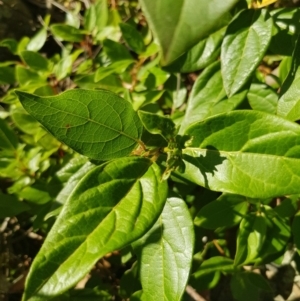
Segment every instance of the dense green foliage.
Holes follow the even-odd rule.
[[[0,63],[0,82],[2,90],[0,121],[0,217],[4,223],[13,217],[30,223],[33,231],[46,238],[30,266],[22,301],[63,300],[129,300],[133,301],[188,300],[191,286],[199,293],[211,290],[210,300],[219,300],[212,292],[225,278],[231,289],[222,300],[268,300],[277,294],[266,274],[266,265],[283,263],[287,253],[298,269],[300,245],[299,223],[300,169],[300,83],[300,37],[300,9],[264,7],[267,1],[225,0],[210,1],[202,0],[163,0],[117,1],[95,0],[87,7],[77,5],[70,7],[64,24],[52,24],[49,15],[45,16],[42,28],[31,38],[25,37],[20,41],[6,39],[0,42],[0,46],[7,47],[14,56],[13,60]],[[117,254],[117,284],[96,277],[95,269],[101,257]],[[46,55],[46,42],[59,44],[60,52]],[[90,278],[82,290],[73,289],[88,273]],[[13,279],[15,271],[11,271],[8,280]]]

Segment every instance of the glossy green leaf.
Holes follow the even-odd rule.
[[[82,30],[78,29],[75,27],[65,24],[54,24],[50,26],[50,28],[52,33],[55,37],[60,39],[64,41],[73,42],[80,42],[84,40],[85,36]]]
[[[39,253],[33,263],[27,279],[23,301],[41,301],[62,293],[82,279],[99,259],[109,252],[120,249],[144,235],[153,225],[161,213],[165,204],[167,192],[167,182],[160,182],[161,174],[159,167],[146,158],[130,157],[116,160],[96,167],[92,170],[81,180],[72,193],[47,237]]]
[[[174,123],[170,118],[147,112],[143,111],[138,111],[138,114],[143,124],[147,131],[153,134],[159,134],[165,138],[168,141],[174,138],[176,134],[176,127]]]
[[[267,49],[271,39],[272,33],[272,20],[267,11],[268,10],[252,10],[248,9],[241,12],[229,25],[222,44],[221,56],[222,68],[222,74],[227,95],[231,96],[240,90],[249,79],[262,59]]]
[[[3,150],[15,150],[17,146],[18,142],[18,139],[16,135],[8,126],[7,122],[4,120],[0,118],[0,152]]]
[[[300,119],[300,101],[299,94],[300,90],[299,86],[300,76],[300,38],[299,36],[294,50],[292,64],[289,73],[284,82],[281,88],[280,96],[277,109],[277,114],[286,118],[293,121]]]
[[[287,247],[291,234],[291,228],[289,222],[289,220],[285,218],[281,218],[275,211],[268,207],[264,205],[267,225],[267,231],[266,236],[267,238],[263,245],[259,253],[259,257],[256,261],[257,264],[261,264],[276,260],[279,257],[283,255]]]
[[[38,53],[33,51],[26,51],[28,50],[20,52],[20,55],[22,59],[25,63],[27,65],[32,69],[38,71],[47,71],[49,68],[49,64],[48,60]]]
[[[223,86],[223,82],[220,69],[220,63],[216,62],[205,69],[197,79],[190,94],[186,111],[184,118],[181,124],[180,133],[184,133],[187,127],[192,124],[200,121],[208,117],[221,113],[232,110],[238,106],[243,100],[246,97],[247,89],[244,90],[229,98],[227,98],[226,93]]]
[[[47,28],[45,27],[43,27],[33,36],[27,46],[27,50],[32,51],[39,51],[44,45],[46,41],[47,37]]]
[[[279,117],[256,111],[245,111],[241,110],[215,116],[194,124],[186,130],[185,134],[189,135],[194,138],[188,143],[188,147],[183,150],[183,157],[186,166],[185,177],[197,184],[213,190],[238,194],[255,198],[266,198],[289,194],[298,194],[300,190],[298,185],[300,178],[300,126]]]
[[[175,3],[171,0],[162,1],[158,0],[140,0],[142,8],[151,28],[158,39],[163,51],[163,64],[166,65],[173,61],[201,40],[222,26],[226,15],[231,8],[239,1],[231,0],[226,1],[218,0],[213,1],[197,0],[179,0]]]
[[[17,215],[21,213],[22,212],[27,211],[31,208],[24,202],[18,201],[18,200],[15,196],[9,195],[4,194],[0,192],[0,219],[7,217],[12,217]]]
[[[230,227],[240,222],[240,221],[246,213],[248,206],[247,202],[247,198],[237,195],[228,194],[224,194],[217,199],[217,200],[210,203],[201,208],[196,217],[194,221],[195,225],[200,226],[204,228],[211,229],[215,229],[221,227]]]
[[[251,107],[254,110],[260,111],[272,114],[276,114],[278,98],[278,96],[275,91],[274,91],[269,87],[267,85],[261,84],[252,84],[247,95],[248,100]]]
[[[193,226],[190,214],[184,201],[178,198],[168,198],[161,216],[151,230],[139,241],[133,245],[137,248],[138,259],[140,262],[140,274],[143,291],[140,300],[145,301],[169,300],[176,301],[180,301],[186,286],[192,261],[194,238]]]
[[[137,145],[142,132],[142,125],[136,113],[128,102],[111,92],[102,90],[83,90],[78,89],[67,91],[57,96],[47,97],[41,97],[16,90],[16,93],[25,109],[59,140],[63,142],[78,152],[90,158],[98,160],[107,160],[128,155]]]
[[[198,279],[199,278],[203,275],[212,273],[217,271],[222,272],[230,272],[234,270],[234,263],[232,259],[226,257],[220,256],[215,256],[205,260],[204,260],[200,267],[196,272],[192,274],[194,278]]]
[[[297,211],[298,207],[299,196],[297,195],[285,199],[277,206],[274,209],[275,212],[282,218],[290,218],[295,215],[296,211]]]
[[[199,42],[184,54],[177,59],[170,65],[165,68],[173,72],[177,72],[188,73],[203,69],[210,65],[211,63],[215,62],[220,53],[221,45],[225,31],[225,28],[222,29],[212,34],[207,38]]]
[[[146,48],[144,43],[143,38],[140,32],[135,28],[131,25],[127,23],[120,23],[119,25],[124,39],[128,46],[134,51],[139,54],[140,53],[144,52]]]
[[[249,215],[245,216],[240,224],[239,230],[237,238],[237,249],[235,257],[235,265],[239,265],[251,263],[256,260],[262,248],[263,244],[266,239],[266,232],[267,228],[266,221],[266,217],[261,215],[247,214]]]

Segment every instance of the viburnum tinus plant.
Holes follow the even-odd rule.
[[[231,299],[251,301],[275,294],[265,273],[265,265],[274,262],[280,265],[284,252],[292,252],[292,259],[299,262],[297,252],[300,246],[298,202],[300,193],[300,126],[296,123],[300,118],[300,71],[299,9],[269,9],[264,7],[267,1],[223,0],[208,1],[200,0],[159,0],[121,1],[117,7],[99,0],[86,9],[83,21],[77,18],[81,10],[74,11],[66,24],[51,24],[46,16],[42,29],[32,38],[18,42],[8,39],[1,43],[20,58],[20,62],[9,62],[0,67],[0,79],[7,85],[18,82],[20,87],[14,92],[11,85],[3,101],[11,109],[4,120],[0,120],[3,154],[14,164],[16,154],[40,153],[39,162],[49,162],[31,172],[32,160],[23,171],[28,184],[16,184],[8,193],[16,197],[15,203],[38,202],[47,191],[49,197],[42,202],[56,204],[37,214],[41,220],[57,217],[30,269],[25,286],[23,301],[71,300],[72,288],[91,271],[100,258],[111,252],[122,250],[126,262],[132,263],[130,270],[124,273],[119,285],[118,298],[148,301],[187,299],[186,286],[195,288],[199,292],[216,287],[224,275],[230,275]],[[62,46],[62,52],[48,59],[40,53],[49,33]],[[69,154],[58,171],[49,171],[54,154]],[[22,131],[27,124],[27,136],[16,138],[5,122],[9,120]],[[54,180],[63,182],[61,190],[50,193]],[[111,300],[112,294],[99,290],[98,299]],[[34,145],[41,137],[48,137],[43,149]],[[6,165],[1,177],[12,178]],[[24,141],[33,147],[20,147]],[[256,267],[261,273],[250,272]]]

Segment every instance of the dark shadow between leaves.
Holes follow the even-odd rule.
[[[222,157],[220,153],[215,147],[211,146],[207,146],[206,156],[201,155],[198,157],[193,157],[189,155],[185,154],[183,155],[183,159],[187,162],[197,167],[200,171],[204,178],[204,187],[206,188],[210,188],[209,185],[207,175],[209,173],[213,176],[214,176],[216,171],[218,171],[216,167],[216,166],[220,165],[224,162],[223,161],[227,159],[226,157]]]

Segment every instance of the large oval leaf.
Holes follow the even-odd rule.
[[[219,0],[178,0],[175,2],[172,0],[140,0],[142,7],[150,26],[158,39],[163,51],[163,64],[166,65],[173,61],[202,39],[224,25],[224,17],[238,0],[229,0],[225,1]]]
[[[170,300],[175,301],[180,301],[185,289],[189,274],[192,261],[194,238],[193,223],[188,209],[184,201],[178,198],[173,197],[168,199],[160,218],[150,231],[140,240],[133,244],[137,252],[140,263],[141,282],[143,290],[140,300],[145,301],[158,301],[156,300],[166,301]]]
[[[107,253],[121,248],[144,235],[155,222],[162,211],[166,200],[167,190],[167,185],[165,181],[160,181],[162,176],[159,167],[148,159],[139,157],[130,157],[116,160],[102,165],[95,168],[86,175],[78,185],[70,196],[40,251],[33,262],[27,281],[23,300],[38,301],[49,300],[54,296],[60,294],[77,283],[91,269],[98,259]]]
[[[137,114],[133,109],[130,103],[111,92],[102,90],[86,90],[77,89],[67,91],[57,96],[45,97],[34,95],[20,91],[15,91],[25,109],[34,117],[52,134],[58,139],[78,152],[90,158],[98,160],[107,160],[128,155],[137,145],[142,132],[142,125]]]
[[[265,10],[249,10],[249,9],[241,12],[231,23],[228,27],[222,46],[221,52],[222,74],[224,81],[224,85],[227,95],[230,96],[236,93],[248,80],[262,59],[269,45],[272,35],[272,20],[267,11]]]
[[[234,111],[229,113],[221,114],[193,125],[184,133],[193,137],[188,148],[183,150],[186,166],[185,177],[198,184],[213,190],[239,194],[256,198],[265,198],[288,194],[296,194],[300,192],[299,184],[300,178],[300,127],[296,124],[279,117],[260,112],[250,111]]]

